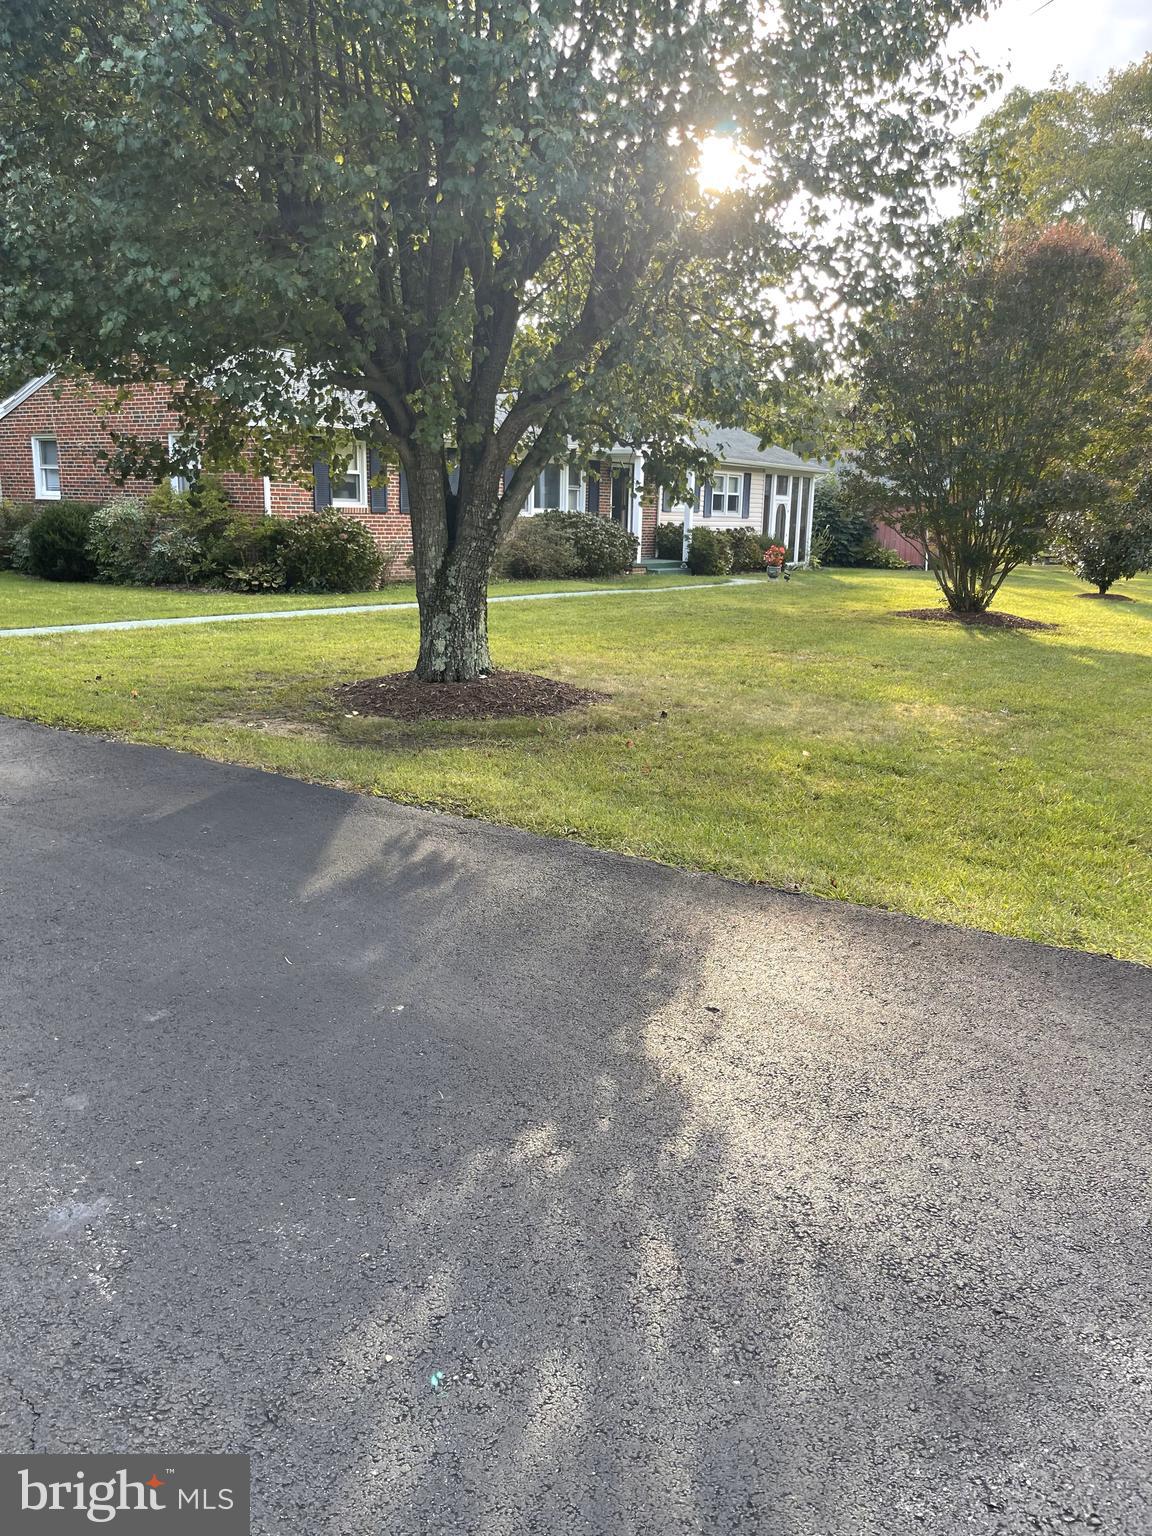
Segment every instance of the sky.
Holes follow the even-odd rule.
[[[1097,84],[1110,69],[1122,68],[1152,51],[1152,4],[1147,0],[1053,0],[1044,7],[1043,0],[1006,0],[986,20],[969,23],[956,33],[957,40],[972,48],[984,62],[999,67],[1005,74],[1005,89],[1017,84],[1035,89],[1046,85],[1056,69],[1062,69],[1074,80]]]

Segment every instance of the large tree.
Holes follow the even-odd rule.
[[[0,330],[15,365],[81,369],[103,381],[178,378],[180,411],[216,462],[253,452],[264,467],[289,451],[305,464],[347,416],[346,390],[365,400],[364,430],[408,478],[421,623],[420,677],[464,680],[489,669],[485,594],[492,551],[548,459],[620,440],[646,445],[661,476],[685,470],[684,431],[699,413],[767,425],[806,349],[778,320],[777,297],[819,287],[837,304],[863,301],[886,266],[881,253],[915,244],[950,116],[964,107],[972,67],[945,54],[949,27],[982,7],[981,0],[787,0],[775,7],[724,0],[338,0],[10,0],[0,20]],[[127,442],[123,462],[141,466],[148,455]]]
[[[1074,217],[1117,247],[1132,266],[1144,325],[1152,327],[1152,58],[1150,54],[1094,86],[1057,77],[1048,88],[1033,91],[1017,87],[972,133],[967,146],[965,183],[967,219],[975,231],[997,239],[1006,223],[1027,223],[1037,231],[1064,217]]]
[[[961,261],[868,328],[863,338],[859,378],[861,447],[856,471],[870,482],[862,488],[908,535],[926,544],[938,583],[954,613],[981,613],[988,607],[1008,574],[1040,549],[1047,538],[1052,485],[1066,472],[1104,457],[1129,458],[1132,449],[1147,452],[1147,360],[1132,331],[1130,271],[1118,253],[1093,232],[1063,223],[1037,235],[1020,233],[991,258]]]

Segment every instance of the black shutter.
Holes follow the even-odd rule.
[[[710,518],[712,514],[712,484],[710,480],[705,479],[702,485],[701,502],[701,516],[704,518]]]
[[[599,463],[594,463],[589,466],[589,473],[587,482],[586,509],[589,514],[600,516],[600,494]]]
[[[743,479],[742,506],[741,514],[742,518],[746,520],[750,518],[751,481],[752,477],[750,472],[745,472]]]
[[[368,457],[369,491],[369,501],[370,509],[374,512],[383,513],[388,511],[388,503],[387,480],[378,485],[370,483],[381,474],[382,465],[379,454],[374,449],[369,449]]]
[[[313,463],[314,487],[314,510],[319,511],[331,506],[331,493],[329,465],[321,460]]]
[[[410,503],[407,476],[402,468],[399,473],[399,509],[401,514],[410,516]]]

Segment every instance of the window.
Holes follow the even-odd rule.
[[[58,443],[54,437],[45,436],[32,438],[36,499],[59,499],[61,494]]]
[[[529,513],[558,509],[573,511],[582,511],[582,474],[577,466],[548,465],[535,482],[525,509]]]
[[[184,451],[188,460],[188,466],[194,473],[199,471],[199,455],[194,449],[189,453],[178,433],[168,433],[168,449],[170,458]],[[169,478],[172,490],[179,494],[186,493],[190,488],[190,480],[188,474],[176,473]]]
[[[336,506],[368,506],[367,479],[367,454],[365,444],[359,443],[351,446],[343,464],[338,460],[333,463],[330,484],[331,503]]]
[[[566,471],[566,508],[570,511],[578,512],[583,510],[583,495],[582,472],[578,466],[567,466]]]
[[[722,474],[715,477],[712,482],[711,504],[710,513],[706,508],[706,515],[739,515],[741,508],[741,475]]]
[[[784,497],[788,495],[790,488],[790,477],[786,475],[778,475],[776,478],[776,492],[777,496]]]

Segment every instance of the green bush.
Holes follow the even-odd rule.
[[[763,571],[764,567],[764,552],[767,544],[751,528],[739,527],[716,531],[727,544],[730,554],[730,571],[735,572]]]
[[[572,576],[576,572],[578,561],[573,539],[567,532],[549,524],[540,516],[518,518],[507,541],[498,550],[494,564],[495,574],[512,579],[559,579]]]
[[[721,532],[704,526],[696,526],[692,531],[687,563],[688,571],[698,575],[721,575],[730,573],[732,557],[730,544]]]
[[[143,580],[149,585],[188,585],[206,577],[204,550],[196,536],[187,529],[178,526],[158,528],[150,541],[143,569]]]
[[[871,537],[863,541],[859,551],[858,565],[876,568],[902,570],[907,568],[907,561],[895,551]]]
[[[378,585],[385,573],[386,562],[366,526],[358,520],[341,516],[329,508],[288,522],[280,554],[286,587],[313,592],[352,592],[368,590]]]
[[[86,581],[93,579],[95,568],[87,547],[89,528],[94,509],[90,503],[63,500],[48,504],[28,527],[30,573],[45,579],[63,581]]]
[[[220,580],[232,586],[229,573],[238,569],[262,567],[280,562],[292,525],[282,519],[249,517],[230,509],[227,515],[217,515],[202,521],[191,515],[183,527],[200,543],[203,550],[204,572],[209,579]]]
[[[11,568],[18,573],[31,574],[31,568],[30,525],[17,530],[11,540],[10,558]]]
[[[573,574],[584,579],[596,579],[628,573],[636,564],[637,548],[635,536],[610,520],[593,514],[551,510],[537,515],[536,521],[545,527],[558,530],[570,538],[574,548],[577,562]]]
[[[657,524],[655,531],[655,554],[658,559],[683,559],[683,524],[668,521]]]
[[[88,551],[94,566],[96,580],[120,584],[135,584],[145,581],[145,569],[156,523],[149,501],[139,497],[122,497],[97,508],[90,519],[88,535]]]
[[[873,538],[873,519],[865,510],[853,504],[843,485],[835,476],[828,475],[817,478],[813,498],[813,520],[814,536],[827,529],[827,547],[822,559],[823,565],[856,566],[866,563],[862,557],[865,544]]]
[[[27,547],[26,531],[39,514],[39,508],[30,505],[5,502],[0,502],[0,569],[19,568],[15,565],[13,556],[17,541],[26,553]]]

